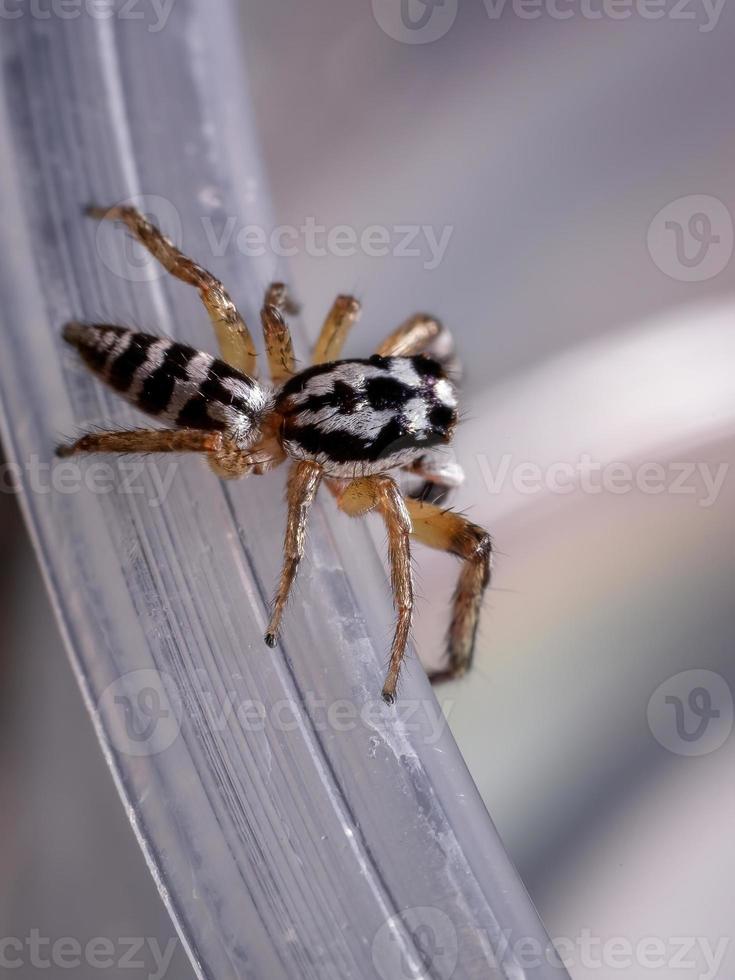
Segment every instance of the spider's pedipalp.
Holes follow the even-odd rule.
[[[401,480],[401,485],[408,496],[421,500],[433,500],[441,498],[449,491],[457,488],[464,482],[465,474],[451,446],[443,446],[428,450],[404,468],[406,476]]]

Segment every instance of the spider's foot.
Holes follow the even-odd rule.
[[[111,209],[110,207],[104,207],[92,204],[86,204],[83,209],[83,213],[87,216],[94,219],[103,220]]]
[[[277,644],[277,636],[275,632],[269,631],[265,633],[264,640],[266,644],[269,648],[274,648]]]
[[[457,680],[465,675],[469,669],[467,665],[463,664],[456,666],[450,666],[445,669],[442,669],[430,674],[429,678],[431,685],[444,683],[453,680]]]

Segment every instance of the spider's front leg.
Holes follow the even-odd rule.
[[[424,351],[439,335],[443,329],[441,323],[435,318],[427,314],[419,313],[410,317],[381,343],[375,353],[382,356],[410,356]]]
[[[284,283],[277,282],[271,284],[266,292],[264,304],[261,310],[261,317],[271,380],[275,383],[285,382],[295,373],[295,359],[290,331],[284,317],[284,313],[295,308],[289,297]]]
[[[313,352],[312,363],[317,364],[324,363],[338,359],[340,355],[348,334],[359,318],[361,310],[361,305],[357,299],[348,295],[339,295],[335,300],[325,320]]]
[[[382,698],[391,705],[395,700],[397,683],[409,636],[414,602],[409,537],[413,526],[406,504],[396,484],[390,477],[377,475],[354,480],[343,489],[337,484],[329,484],[340,508],[351,516],[360,516],[376,508],[380,511],[386,526],[388,538],[389,560],[397,619],[391,651],[388,671],[382,691]]]
[[[437,318],[425,313],[418,313],[410,317],[381,343],[375,353],[382,356],[395,356],[408,357],[418,354],[425,354],[440,364],[456,385],[459,381],[462,373],[462,366],[457,356],[453,335]]]
[[[243,319],[222,283],[210,273],[184,254],[135,207],[118,205],[108,208],[90,206],[86,213],[93,218],[122,221],[133,235],[162,265],[171,275],[197,288],[214,328],[223,360],[250,377],[256,377],[256,353],[251,335]]]
[[[448,637],[448,663],[445,669],[432,675],[432,682],[461,677],[471,666],[480,611],[484,593],[489,583],[492,564],[492,541],[489,533],[460,514],[428,503],[407,498],[405,502],[412,524],[412,536],[427,546],[454,554],[463,561],[453,600],[452,617]]]

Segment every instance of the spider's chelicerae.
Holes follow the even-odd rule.
[[[217,335],[221,359],[173,341],[113,325],[69,323],[62,334],[93,371],[137,408],[169,424],[172,428],[90,433],[56,450],[61,457],[79,453],[191,452],[204,454],[217,474],[230,478],[262,473],[287,460],[292,461],[287,484],[288,511],[284,562],[264,642],[274,647],[285,605],[303,552],[308,511],[322,481],[327,485],[341,510],[355,517],[377,508],[386,523],[397,622],[382,697],[393,703],[411,624],[413,597],[409,538],[457,555],[462,561],[448,637],[447,667],[432,679],[460,676],[470,667],[482,597],[490,579],[491,543],[488,533],[459,514],[431,503],[402,495],[390,472],[404,469],[439,487],[453,486],[463,478],[456,462],[439,451],[451,440],[457,420],[456,397],[442,365],[451,350],[451,340],[436,318],[414,315],[385,340],[369,359],[338,360],[346,335],[361,311],[354,297],[338,296],[324,324],[309,368],[298,372],[284,314],[291,307],[283,284],[269,287],[261,315],[272,385],[258,383],[253,339],[222,283],[181,252],[135,208],[118,205],[109,209],[89,208],[92,217],[120,220],[173,276],[198,288]]]

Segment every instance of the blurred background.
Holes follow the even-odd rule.
[[[447,717],[501,835],[574,978],[729,978],[735,969],[735,878],[733,762],[735,503],[735,262],[733,255],[735,119],[734,12],[714,3],[537,2],[345,0],[340,4],[241,1],[243,46],[278,226],[272,274],[290,276],[311,338],[336,292],[356,292],[365,310],[345,353],[361,356],[415,309],[437,313],[453,331],[465,367],[463,398],[466,417],[456,443],[468,480],[451,502],[491,529],[497,546],[496,575],[484,612],[476,665],[471,677],[438,690]],[[61,646],[12,493],[0,494],[5,626],[0,744],[6,788],[0,854],[2,936],[25,936],[34,925],[50,936],[148,936],[164,951],[173,935],[104,765]],[[422,551],[415,560],[421,598],[414,637],[424,662],[438,664],[456,567],[449,558]],[[155,958],[148,947],[124,976],[155,976]],[[169,975],[192,975],[176,943]],[[249,94],[232,92],[234,113]]]

